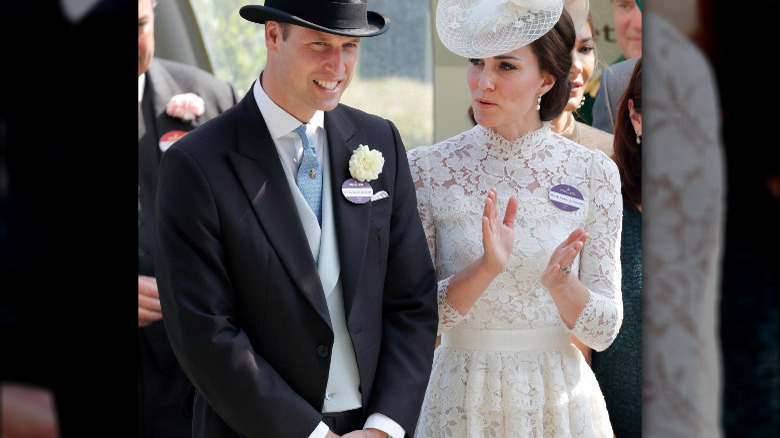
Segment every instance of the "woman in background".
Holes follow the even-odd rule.
[[[594,37],[592,15],[588,13],[586,23],[578,32],[573,57],[573,62],[569,77],[572,87],[569,100],[563,112],[552,121],[552,130],[590,149],[597,149],[606,153],[609,157],[613,157],[613,135],[575,119],[575,115],[585,102],[585,90],[594,71],[597,57]]]
[[[614,141],[615,158],[621,178],[623,205],[623,217],[620,255],[622,270],[622,297],[624,312],[621,328],[614,342],[604,351],[592,353],[591,364],[605,399],[611,422],[617,438],[641,436],[642,428],[642,244],[642,60],[641,56],[635,66],[631,79],[620,102],[616,117]]]

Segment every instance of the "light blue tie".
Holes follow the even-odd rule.
[[[306,124],[302,124],[295,130],[303,141],[303,152],[297,175],[297,184],[301,192],[317,218],[319,224],[321,225],[322,176],[316,148],[316,126]]]

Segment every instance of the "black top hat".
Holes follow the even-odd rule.
[[[247,5],[240,8],[240,15],[250,21],[263,24],[267,21],[275,21],[289,23],[328,33],[344,36],[367,37],[379,35],[383,33],[389,28],[390,22],[388,18],[379,13],[367,10],[366,0],[266,0],[263,5]]]

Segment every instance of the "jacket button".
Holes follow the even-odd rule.
[[[329,348],[328,347],[324,345],[321,345],[317,347],[317,352],[318,356],[323,358],[328,356],[329,352]]]

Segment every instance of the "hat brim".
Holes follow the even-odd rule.
[[[572,19],[576,31],[579,33],[586,21],[589,10],[589,0],[564,0],[564,9],[568,12]]]
[[[325,27],[280,10],[259,5],[246,5],[241,7],[239,13],[245,19],[252,22],[263,24],[267,21],[275,21],[288,23],[328,33],[342,36],[365,37],[377,36],[387,31],[390,24],[390,19],[381,14],[371,11],[367,11],[367,26],[364,28],[331,28]]]

